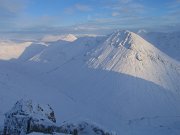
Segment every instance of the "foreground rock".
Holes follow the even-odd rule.
[[[48,105],[44,105],[44,106],[37,104],[34,103],[30,100],[27,101],[21,100],[19,101],[18,101],[10,111],[5,114],[4,131],[4,135],[15,135],[26,134],[35,131],[42,131],[45,133],[51,133],[52,128],[55,124],[56,120],[53,109]]]
[[[80,121],[82,122],[73,122],[75,123],[69,122],[64,123],[60,126],[57,126],[54,112],[50,105],[41,105],[33,103],[31,100],[26,101],[22,100],[19,100],[10,111],[5,114],[4,130],[2,134],[1,132],[0,134],[7,135],[17,135],[36,134],[55,134],[62,133],[67,135],[71,134],[72,135],[115,135],[115,133],[112,133],[104,130],[95,124],[88,122]]]
[[[65,123],[61,126],[59,128],[61,132],[69,134],[80,135],[117,135],[116,133],[110,132],[105,130],[97,125],[93,123],[84,121],[79,121],[81,122],[76,122],[72,123],[72,122]]]

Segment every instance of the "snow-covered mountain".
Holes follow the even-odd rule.
[[[61,64],[65,62],[69,61],[69,60],[84,54],[84,56],[86,52],[96,46],[102,41],[103,37],[82,37],[73,42],[63,41],[58,41],[51,44],[44,50],[40,52],[35,55],[30,59],[28,60],[33,61],[35,61],[47,63],[52,65],[53,62],[55,65]]]
[[[78,38],[72,34],[67,34],[65,35],[48,35],[42,38],[41,41],[44,42],[54,42],[60,40],[72,42],[76,40]]]
[[[145,80],[153,82],[167,89],[179,90],[180,86],[177,79],[180,75],[180,68],[179,70],[180,65],[179,63],[170,58],[155,47],[151,44],[149,43],[139,36],[132,32],[126,31],[117,31],[109,36],[103,44],[101,45],[94,51],[93,56],[90,61],[90,65],[95,68],[101,68],[109,71],[113,71],[121,73],[130,75],[136,77],[141,78]]]
[[[137,135],[141,134],[152,135],[178,135],[180,131],[177,125],[180,125],[179,121],[180,111],[180,84],[178,83],[180,79],[180,63],[174,60],[147,41],[136,34],[129,31],[117,31],[104,37],[83,37],[71,42],[66,42],[58,41],[51,44],[36,52],[27,50],[22,54],[34,53],[22,61],[19,59],[15,62],[4,61],[0,62],[0,89],[1,93],[0,98],[1,106],[0,115],[7,111],[11,105],[20,98],[30,98],[38,102],[51,104],[57,115],[57,122],[62,123],[63,121],[78,120],[82,120],[87,119],[103,126],[109,130],[115,131],[119,134],[130,135],[132,134]],[[3,119],[2,114],[0,119]]]

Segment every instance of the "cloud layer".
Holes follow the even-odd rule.
[[[70,0],[65,1],[53,0],[55,1],[49,0],[44,1],[42,0],[0,0],[0,33],[11,33],[15,32],[22,33],[58,33],[62,32],[81,33],[89,32],[91,33],[101,31],[108,31],[119,28],[122,29],[136,29],[141,28],[164,29],[162,28],[171,29],[175,29],[179,28],[180,24],[180,0],[161,0],[157,1],[153,0],[152,1],[140,0],[86,0],[87,1],[80,0],[76,1]]]

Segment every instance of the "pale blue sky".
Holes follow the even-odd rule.
[[[0,32],[21,32],[38,33],[64,32],[62,31],[74,33],[89,32],[106,31],[114,29],[126,29],[147,28],[168,29],[179,29],[180,23],[180,0],[0,0]]]

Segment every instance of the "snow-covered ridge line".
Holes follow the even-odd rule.
[[[72,42],[76,40],[78,38],[72,34],[68,34],[66,35],[48,35],[42,38],[41,41],[44,42],[54,42],[60,40]]]
[[[7,42],[2,41],[4,42],[0,42],[0,60],[5,60],[16,59],[20,57],[23,52],[24,52],[26,48],[32,44],[32,42],[26,42],[18,43],[10,41],[5,41]]]

